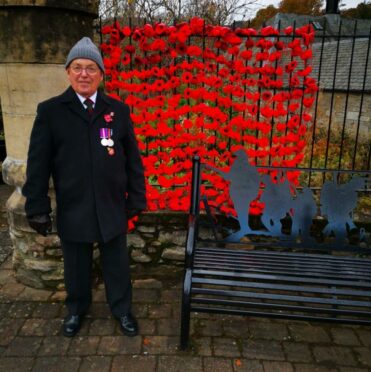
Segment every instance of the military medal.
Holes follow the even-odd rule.
[[[115,154],[115,151],[113,147],[114,146],[114,142],[111,137],[113,132],[112,129],[108,128],[100,128],[100,132],[101,144],[102,146],[106,147],[109,155],[112,156]]]
[[[100,128],[100,134],[101,142],[102,146],[107,147],[107,146],[111,147],[114,145],[114,141],[111,138],[113,130],[109,128]]]
[[[100,128],[100,134],[101,142],[102,146],[106,147],[108,152],[108,156],[112,156],[116,153],[113,147],[114,146],[114,142],[111,137],[113,132],[112,129],[108,128]],[[112,112],[103,116],[107,126],[108,125],[113,121],[113,120],[114,112]]]

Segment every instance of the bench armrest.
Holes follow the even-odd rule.
[[[198,216],[196,215],[191,214],[190,216],[189,214],[188,225],[188,230],[187,234],[186,243],[185,257],[186,267],[192,267],[194,251],[195,246],[196,242],[197,234],[198,220]]]

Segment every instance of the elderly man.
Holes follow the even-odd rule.
[[[142,163],[130,118],[129,108],[124,104],[98,91],[98,87],[103,78],[104,66],[99,50],[88,37],[84,37],[74,45],[68,55],[65,68],[71,86],[63,93],[39,104],[36,117],[31,135],[27,166],[27,180],[22,192],[26,198],[25,210],[30,226],[44,236],[51,230],[50,201],[48,195],[49,177],[53,179],[57,205],[57,228],[63,250],[65,286],[67,294],[66,301],[68,312],[63,324],[63,335],[70,337],[77,333],[91,302],[91,275],[93,242],[99,242],[100,257],[107,298],[113,316],[118,319],[123,333],[129,336],[138,335],[138,324],[131,312],[132,289],[129,268],[129,261],[126,244],[126,233],[127,219],[140,213],[146,206],[144,175]]]

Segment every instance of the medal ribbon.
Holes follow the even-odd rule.
[[[108,128],[100,128],[100,138],[103,139],[107,139],[111,137],[112,135],[112,129]]]

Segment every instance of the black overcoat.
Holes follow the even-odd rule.
[[[61,95],[40,103],[37,109],[37,114],[31,134],[27,165],[27,179],[22,191],[26,199],[25,209],[27,216],[52,212],[48,193],[50,176],[52,176],[56,195],[57,209],[57,225],[58,233],[62,240],[71,241],[92,242],[102,240],[106,242],[126,231],[127,223],[126,211],[132,209],[144,210],[146,206],[145,188],[143,167],[132,125],[128,106],[98,91],[94,113],[91,118],[84,108],[71,86]],[[101,145],[100,128],[110,128],[112,132],[114,155],[109,155],[107,147]],[[113,119],[110,123],[106,115]]]

